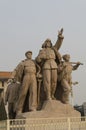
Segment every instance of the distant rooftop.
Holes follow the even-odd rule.
[[[13,72],[1,71],[0,72],[0,79],[7,79],[11,77],[11,73]]]

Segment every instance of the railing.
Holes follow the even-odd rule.
[[[86,117],[78,118],[75,117],[71,118],[67,117],[69,118],[40,118],[36,119],[38,118],[34,119],[36,118],[32,119],[34,118],[26,119],[16,119],[12,120],[0,121],[0,130],[86,130]]]
[[[7,121],[5,119],[4,121],[0,121],[0,130],[6,130],[7,126]]]

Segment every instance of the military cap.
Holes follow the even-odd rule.
[[[66,54],[62,56],[63,59],[70,58],[70,55],[68,54]]]
[[[48,38],[44,41],[46,42],[50,42],[52,41]]]
[[[27,51],[25,54],[26,57],[28,53],[31,53],[32,55],[32,51]]]
[[[52,44],[50,39],[48,38],[47,38],[42,45],[42,48],[45,48],[46,47],[46,43],[49,42]]]

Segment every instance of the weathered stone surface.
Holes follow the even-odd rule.
[[[62,117],[80,117],[81,116],[79,112],[75,110],[72,106],[68,104],[64,104],[59,101],[55,100],[48,101],[48,100],[44,102],[43,106],[41,111],[35,111],[23,113],[20,115],[16,117],[19,118],[56,118],[59,117],[57,118]]]

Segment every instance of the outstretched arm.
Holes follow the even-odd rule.
[[[80,65],[82,64],[79,62],[77,62],[76,65],[73,66],[73,70],[76,70],[79,66]]]
[[[58,32],[58,38],[54,46],[58,51],[61,46],[64,38],[62,34],[63,34],[63,28],[59,31]]]

